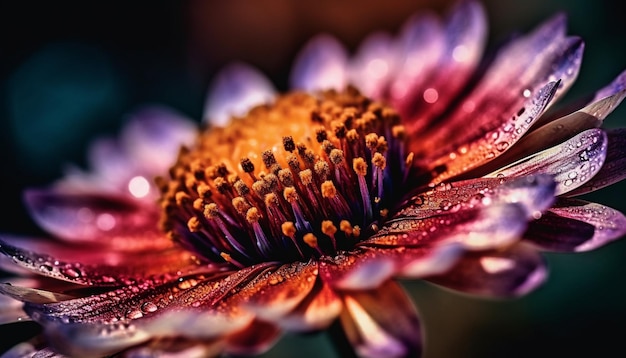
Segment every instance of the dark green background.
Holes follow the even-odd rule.
[[[2,216],[0,232],[39,234],[22,206],[20,192],[24,187],[43,185],[60,176],[65,163],[84,164],[86,143],[100,134],[116,134],[126,114],[143,103],[163,103],[197,119],[201,116],[207,84],[219,66],[237,59],[256,65],[269,75],[279,89],[286,89],[288,71],[294,54],[306,39],[320,31],[332,32],[352,49],[370,31],[381,28],[394,31],[415,10],[427,7],[441,12],[451,1],[357,0],[303,2],[287,0],[259,0],[252,2],[239,0],[226,2],[214,1],[107,2],[45,2],[25,1],[0,4],[0,139]],[[418,306],[427,330],[426,358],[449,357],[595,357],[623,356],[626,330],[626,242],[618,242],[586,254],[547,254],[551,275],[548,284],[524,298],[510,301],[489,301],[456,295],[418,281],[406,284]],[[512,2],[485,0],[490,24],[490,45],[495,45],[513,31],[526,31],[560,10],[569,17],[569,33],[582,36],[587,45],[579,78],[567,98],[589,93],[609,82],[626,67],[626,26],[616,1],[549,1],[531,0]],[[328,338],[322,334],[304,337],[288,335],[266,357],[334,357]],[[589,197],[626,212],[624,183]],[[606,120],[608,127],[626,127],[625,105]],[[0,348],[6,349],[9,333],[18,334],[20,327],[0,328]],[[257,4],[252,9],[244,4]]]

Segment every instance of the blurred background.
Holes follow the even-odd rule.
[[[411,14],[426,8],[441,13],[453,2],[449,0],[322,0],[307,2],[294,0],[168,1],[151,2],[73,1],[38,2],[29,0],[0,3],[0,170],[3,213],[0,220],[0,233],[39,234],[21,203],[21,189],[43,185],[59,177],[66,163],[85,165],[85,148],[96,136],[117,134],[127,114],[142,104],[155,103],[165,104],[192,118],[200,119],[208,83],[220,67],[235,59],[249,63],[264,71],[280,90],[287,90],[287,78],[293,57],[309,37],[320,32],[332,33],[351,50],[372,30],[396,31]],[[626,239],[587,254],[547,254],[551,275],[548,284],[526,297],[509,301],[489,301],[453,294],[422,282],[405,283],[420,310],[427,332],[425,358],[452,357],[561,357],[614,356],[612,352],[622,352],[626,327]],[[484,0],[490,27],[489,43],[492,47],[513,31],[527,31],[558,11],[568,15],[569,33],[582,36],[586,44],[582,70],[567,98],[573,99],[605,85],[626,68],[626,25],[615,1],[530,0],[515,2]],[[264,357],[338,357],[324,333],[304,337],[288,335]],[[587,198],[626,211],[624,182]],[[607,127],[626,127],[626,104],[607,119]],[[0,349],[7,349],[9,329],[0,330]],[[20,335],[25,325],[9,330],[12,336]]]

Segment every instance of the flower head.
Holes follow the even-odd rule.
[[[208,97],[204,123],[200,129],[164,108],[140,112],[124,131],[121,141],[97,143],[92,172],[73,172],[49,188],[26,191],[26,201],[35,219],[57,240],[32,240],[3,235],[0,244],[8,269],[39,275],[0,286],[4,298],[24,305],[6,304],[4,317],[34,320],[43,326],[45,340],[14,348],[14,354],[56,351],[66,355],[89,356],[185,353],[200,355],[263,353],[285,331],[308,332],[340,327],[359,356],[417,356],[422,352],[422,328],[417,311],[395,278],[422,279],[456,291],[490,297],[513,297],[527,294],[545,281],[547,272],[541,251],[575,252],[595,249],[626,234],[626,217],[615,209],[574,198],[625,179],[624,129],[602,130],[602,121],[626,96],[624,73],[595,93],[591,100],[565,113],[550,108],[572,85],[581,64],[583,41],[565,35],[565,19],[560,15],[498,49],[492,60],[482,59],[486,27],[481,5],[462,1],[443,22],[428,16],[411,18],[396,38],[376,35],[367,39],[352,57],[328,35],[314,38],[297,58],[292,74],[292,92],[277,95],[266,77],[244,64],[234,64],[219,74]]]

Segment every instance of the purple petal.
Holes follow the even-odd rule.
[[[343,289],[373,289],[379,286],[388,279],[395,273],[396,267],[395,263],[388,257],[381,255],[372,250],[359,250],[358,252],[341,254],[331,258],[322,258],[319,267],[319,273],[324,282],[331,286]]]
[[[290,83],[292,89],[310,91],[314,91],[331,89],[342,90],[346,84],[347,78],[347,67],[348,56],[346,51],[340,43],[334,38],[328,35],[322,34],[315,37],[309,41],[297,56],[290,75]]]
[[[495,160],[480,169],[480,173],[473,174],[485,174],[525,157],[546,149],[561,143],[581,132],[590,129],[600,127],[607,115],[613,111],[626,96],[626,89],[618,92],[613,93],[609,96],[592,103],[583,108],[559,118],[554,118],[539,128],[530,132],[522,138],[511,149]]]
[[[607,130],[608,143],[607,154],[604,163],[598,173],[591,179],[576,189],[565,194],[568,196],[573,196],[585,194],[605,187],[616,183],[626,179],[626,129],[621,128],[615,129]]]
[[[486,136],[503,121],[518,115],[518,111],[522,108],[528,97],[550,82],[560,81],[559,86],[554,96],[558,98],[573,82],[578,72],[581,60],[583,45],[579,38],[563,38],[564,21],[556,19],[549,22],[529,36],[517,40],[502,51],[470,94],[448,115],[427,133],[423,133],[425,141],[413,143],[413,150],[417,153],[432,153],[442,157],[459,149],[466,143],[478,138],[476,130]],[[472,122],[472,128],[479,128],[473,131],[467,131],[468,119]],[[512,134],[522,135],[523,129],[516,133],[517,128],[511,127]],[[494,118],[500,119],[494,125]],[[432,148],[441,148],[435,152]]]
[[[34,220],[44,229],[63,239],[90,242],[96,242],[106,240],[150,240],[164,236],[159,231],[157,225],[159,214],[156,205],[145,205],[126,196],[120,195],[90,193],[74,193],[58,190],[45,190],[31,189],[24,193],[25,202]]]
[[[544,282],[547,275],[547,270],[543,257],[536,251],[522,245],[514,245],[505,250],[498,250],[483,252],[468,253],[455,267],[443,274],[426,279],[431,282],[458,291],[471,294],[490,297],[513,297],[523,295],[535,289]]]
[[[364,95],[374,98],[381,98],[386,90],[393,75],[396,69],[398,60],[396,57],[394,44],[391,37],[387,34],[383,33],[376,33],[371,35],[362,42],[356,54],[351,60],[348,69],[349,81],[357,87]]]
[[[432,71],[412,85],[410,96],[405,96],[398,105],[405,113],[406,118],[416,119],[406,123],[409,134],[417,135],[421,129],[430,126],[435,118],[448,108],[459,92],[467,83],[479,63],[487,39],[487,22],[482,4],[471,1],[458,2],[446,20],[445,27],[437,35],[427,39],[425,43],[438,42],[443,42],[443,51],[436,51],[438,59],[436,71]],[[416,46],[426,47],[420,43]]]
[[[273,100],[275,96],[275,89],[271,82],[261,73],[255,69],[247,65],[240,63],[233,63],[221,71],[215,78],[210,86],[209,93],[207,97],[203,118],[203,122],[215,126],[221,127],[227,125],[233,116],[243,116],[253,107],[259,105],[264,104]]]
[[[543,173],[552,174],[557,185],[556,190],[556,195],[564,194],[582,185],[594,176],[601,168],[605,160],[607,149],[607,134],[600,129],[591,129],[581,133],[558,146],[545,150],[488,175],[492,177],[505,176],[520,176]]]
[[[359,356],[368,357],[398,357],[421,356],[422,346],[422,331],[417,312],[410,299],[397,282],[387,281],[379,289],[367,291],[344,292],[343,299],[345,308],[340,317],[341,323],[347,336]]]
[[[626,234],[626,217],[617,210],[595,203],[572,199],[560,199],[556,206],[550,210],[538,220],[530,225],[525,238],[543,249],[562,252],[581,251],[587,251],[595,249],[619,238]]]
[[[468,171],[494,159],[516,143],[521,136],[543,112],[552,99],[558,86],[558,82],[550,82],[536,93],[521,106],[516,115],[510,117],[499,115],[499,121],[491,120],[489,125],[483,125],[475,130],[469,129],[464,129],[466,141],[452,152],[445,153],[438,158],[430,156],[427,158],[429,168],[446,167],[442,172],[432,179],[432,183],[438,183]],[[449,136],[454,135],[449,132]]]
[[[195,122],[172,109],[159,106],[146,106],[129,115],[129,121],[121,133],[120,140],[126,152],[130,154],[134,164],[141,170],[138,172],[149,178],[159,175],[164,175],[170,167],[174,164],[181,146],[188,146],[192,144],[197,134],[198,126]]]

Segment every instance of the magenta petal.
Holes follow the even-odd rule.
[[[427,279],[429,281],[454,290],[466,293],[490,297],[513,297],[523,295],[535,289],[544,282],[547,275],[547,271],[544,259],[536,250],[522,245],[510,246],[507,250],[498,250],[469,253],[459,261],[457,265],[447,272]]]
[[[134,165],[139,169],[137,175],[141,174],[151,181],[154,176],[166,174],[168,169],[175,161],[181,146],[190,146],[195,139],[197,131],[197,123],[170,108],[159,106],[145,106],[130,114],[128,123],[124,127],[120,137],[120,142],[125,150],[131,157]]]
[[[620,128],[607,130],[608,143],[607,154],[604,163],[596,175],[591,179],[578,188],[566,193],[567,196],[573,196],[585,194],[608,186],[626,179],[626,129]]]
[[[33,219],[43,228],[58,237],[68,240],[87,242],[95,242],[109,240],[145,240],[164,236],[158,230],[157,224],[159,212],[156,206],[146,206],[125,196],[117,195],[104,195],[96,193],[73,193],[57,190],[44,190],[32,189],[25,192],[25,201]]]
[[[352,58],[348,67],[349,82],[355,85],[365,95],[374,98],[381,98],[383,95],[396,69],[398,59],[395,53],[395,48],[390,35],[383,33],[376,33],[371,35],[362,42],[354,58]]]
[[[345,308],[340,317],[341,323],[348,338],[360,357],[421,357],[422,345],[422,331],[417,312],[410,299],[398,283],[389,280],[376,290],[348,292],[344,293],[343,298]]]
[[[552,174],[557,185],[556,190],[557,195],[566,193],[582,185],[593,177],[601,168],[606,157],[607,149],[607,135],[602,129],[591,129],[581,133],[561,144],[543,151],[512,164],[510,166],[489,174],[490,177],[507,176],[519,176],[542,173]]]
[[[531,224],[524,238],[545,250],[564,252],[581,251],[587,251],[595,249],[623,236],[626,232],[626,217],[617,210],[595,203],[572,199],[560,199],[558,203],[539,219]]]
[[[228,66],[217,75],[210,86],[209,93],[207,97],[203,117],[203,122],[215,126],[223,126],[229,123],[232,116],[241,116],[247,113],[252,107],[269,102],[275,97],[275,90],[273,84],[261,73],[255,69],[245,64],[239,63],[233,63]]]
[[[352,290],[353,289],[374,289],[388,279],[395,273],[396,265],[390,258],[383,255],[378,255],[375,251],[366,249],[351,253],[339,254],[332,258],[322,257],[319,266],[319,273],[324,282],[336,288]]]
[[[295,60],[290,77],[291,88],[299,90],[312,91],[332,89],[341,90],[346,85],[347,77],[347,66],[348,56],[346,51],[340,43],[334,38],[328,35],[318,35],[312,39],[308,43],[301,51]]]

